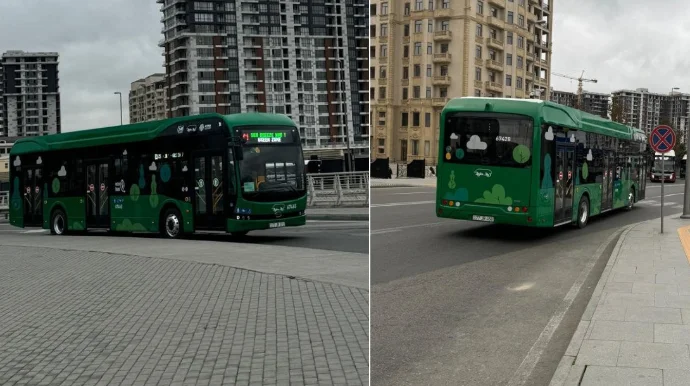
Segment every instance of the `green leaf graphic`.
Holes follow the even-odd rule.
[[[513,152],[513,156],[515,161],[521,164],[525,163],[529,160],[531,152],[530,151],[528,147],[524,145],[519,145],[514,148]]]
[[[507,205],[512,205],[513,201],[511,197],[506,197],[505,188],[499,184],[495,184],[492,189],[492,191],[485,191],[483,197],[474,201],[480,203],[492,204]]]
[[[588,164],[585,162],[584,161],[582,168],[582,175],[584,180],[587,180],[589,172],[588,171]]]

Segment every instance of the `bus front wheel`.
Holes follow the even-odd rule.
[[[61,209],[57,209],[53,211],[50,224],[51,224],[50,230],[52,235],[65,235],[67,227],[67,222],[65,213]]]
[[[161,227],[161,233],[164,237],[172,239],[176,239],[181,237],[182,233],[182,218],[179,211],[176,209],[171,208],[166,211],[163,218],[164,220]]]
[[[582,197],[578,206],[577,227],[581,229],[587,225],[589,217],[589,201],[587,197]]]
[[[635,202],[636,197],[635,194],[635,189],[633,188],[630,189],[628,200],[629,198],[629,202],[626,208],[628,210],[632,210],[633,207]]]

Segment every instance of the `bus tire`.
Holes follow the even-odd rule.
[[[585,196],[583,196],[580,201],[578,207],[577,223],[576,224],[578,228],[582,229],[587,225],[589,218],[590,203],[588,198]]]
[[[629,197],[629,202],[627,206],[626,205],[626,210],[632,210],[635,202],[636,198],[635,188],[633,187],[630,188]]]
[[[160,228],[161,234],[164,237],[170,239],[178,239],[182,237],[183,231],[183,223],[181,215],[179,211],[175,208],[170,208],[165,211],[163,216]]]
[[[56,235],[63,235],[67,233],[67,218],[63,210],[59,208],[53,210],[51,215],[50,226],[50,230],[51,234]]]
[[[234,237],[241,238],[247,236],[247,233],[248,235],[249,231],[237,231],[235,232],[231,232],[231,235]]]

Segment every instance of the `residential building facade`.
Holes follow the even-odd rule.
[[[266,112],[287,114],[298,124],[306,153],[327,151],[343,153],[348,148],[361,157],[368,157],[369,124],[368,119],[368,1],[302,0],[288,2],[268,0],[234,1],[157,0],[161,5],[164,39],[159,43],[164,49],[168,98],[168,116],[173,117],[212,112],[224,114],[244,112]]]
[[[370,69],[373,129],[370,142],[372,158],[388,158],[393,162],[408,162],[414,159],[425,159],[427,164],[437,163],[439,122],[440,112],[450,98],[466,96],[480,96],[548,99],[550,87],[551,35],[553,23],[552,6],[541,1],[527,0],[475,0],[461,3],[448,0],[410,1],[372,0],[370,9],[371,63]]]
[[[165,73],[157,73],[131,83],[131,88],[129,92],[129,117],[130,123],[136,123],[163,119],[167,118],[167,98]]]
[[[608,113],[611,96],[611,94],[594,92],[584,90],[582,94],[582,102],[583,106],[579,108],[580,110],[606,118],[608,117]],[[578,98],[575,92],[560,91],[551,89],[550,94],[550,101],[572,107],[577,107]]]
[[[33,136],[61,133],[60,99],[58,63],[59,55],[55,52],[37,52],[7,51],[0,59],[0,75],[1,83],[0,95],[2,119],[0,123],[0,137]]]

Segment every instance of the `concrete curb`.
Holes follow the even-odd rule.
[[[604,288],[612,269],[620,254],[623,243],[630,231],[641,224],[650,220],[646,220],[623,227],[618,232],[618,240],[612,252],[585,310],[569,344],[551,380],[549,386],[578,386],[585,371],[585,365],[574,365],[582,343],[584,339],[594,313],[599,302]],[[603,244],[608,245],[611,240],[608,240]]]
[[[359,213],[357,214],[306,214],[307,221],[311,220],[330,221],[369,221],[369,214]]]

